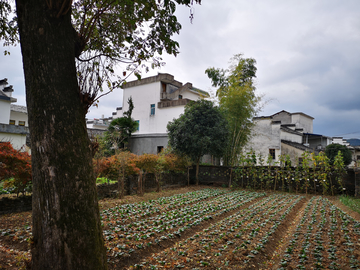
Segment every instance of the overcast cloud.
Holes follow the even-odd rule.
[[[257,93],[265,95],[265,99],[269,100],[260,115],[271,115],[279,111],[302,112],[314,117],[314,133],[330,136],[342,136],[347,138],[360,137],[360,0],[354,0],[223,0],[203,0],[201,6],[195,5],[193,25],[189,20],[189,8],[179,7],[176,15],[183,26],[180,35],[175,38],[180,44],[180,53],[178,57],[164,56],[167,65],[159,70],[151,71],[143,77],[155,75],[159,72],[174,74],[175,79],[184,83],[191,82],[195,86],[207,91],[216,90],[211,88],[211,82],[204,73],[207,67],[226,68],[231,57],[236,54],[243,53],[245,57],[255,58],[257,62]],[[11,56],[0,56],[0,79],[8,77],[8,83],[14,85],[14,97],[18,98],[18,103],[25,105],[25,90],[19,46],[11,49]],[[92,108],[88,115],[89,119],[112,115],[116,108],[122,106],[122,91],[118,90],[100,100],[99,108]]]

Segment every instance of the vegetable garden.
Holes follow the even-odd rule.
[[[360,223],[335,205],[327,197],[299,195],[284,193],[269,193],[244,190],[214,189],[206,189],[135,203],[118,205],[101,211],[101,216],[108,257],[109,269],[285,269],[360,269]],[[28,260],[30,256],[28,243],[31,238],[31,226],[0,229],[1,251],[10,250],[12,242],[16,241],[23,244],[11,249],[17,260]]]

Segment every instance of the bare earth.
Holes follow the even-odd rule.
[[[307,240],[300,238],[310,232],[309,228],[314,225],[313,231],[314,235],[318,227],[324,226],[321,238],[324,248],[321,252],[323,259],[319,261],[317,256],[309,255],[303,263],[306,269],[327,269],[332,261],[325,251],[329,249],[330,237],[328,233],[332,228],[334,235],[333,242],[337,249],[336,254],[339,265],[337,269],[350,269],[347,259],[342,232],[340,228],[331,227],[330,220],[330,212],[315,209],[325,209],[333,205],[347,213],[356,221],[360,222],[360,214],[349,209],[340,202],[336,197],[306,196],[287,199],[293,207],[287,212],[279,209],[277,214],[284,216],[262,249],[252,255],[254,248],[254,243],[263,237],[263,233],[271,230],[270,223],[261,220],[261,213],[258,217],[259,222],[263,222],[262,228],[258,235],[254,235],[247,248],[244,244],[244,236],[251,232],[245,230],[248,221],[242,220],[247,214],[239,216],[237,222],[242,222],[240,227],[243,234],[240,238],[234,229],[220,237],[222,228],[226,232],[225,225],[227,219],[239,213],[251,213],[247,209],[261,203],[264,199],[268,198],[269,202],[264,202],[262,208],[271,203],[272,195],[281,197],[273,200],[285,200],[280,193],[265,192],[266,194],[245,202],[235,208],[213,214],[211,219],[205,219],[180,234],[170,237],[164,237],[160,243],[155,244],[150,235],[148,240],[136,239],[130,239],[126,242],[124,236],[118,232],[111,237],[114,226],[122,227],[113,218],[112,214],[102,210],[113,209],[122,205],[143,202],[150,202],[161,197],[167,197],[199,190],[209,189],[208,186],[193,186],[182,188],[164,190],[159,193],[146,193],[143,197],[137,196],[126,196],[123,200],[115,199],[105,199],[98,202],[103,216],[105,241],[108,251],[109,269],[176,269],[180,268],[189,269],[279,269],[281,262],[283,269],[298,269],[297,260],[301,257],[304,242],[309,241],[312,247],[316,246],[316,239],[312,236]],[[31,212],[23,212],[4,215],[0,216],[0,269],[30,269],[31,259],[29,248],[29,243],[31,235]],[[360,241],[357,232],[349,231],[349,235],[354,245],[354,250],[351,254],[355,260],[360,261]],[[293,252],[289,253],[293,260],[286,262],[286,252],[290,246],[291,240],[296,232],[300,233],[298,243],[292,244]],[[128,245],[134,247],[131,254],[122,255],[121,249]],[[210,188],[214,190],[219,190],[224,194],[230,194],[230,190],[222,188]],[[231,252],[227,249],[231,245],[240,247]],[[154,217],[162,212],[148,214],[145,218]],[[173,235],[170,227],[164,236]],[[181,209],[180,205],[174,204],[171,209]],[[129,220],[126,224],[135,224],[136,222]],[[213,204],[212,197],[205,199]],[[229,219],[230,225],[235,225],[235,222]],[[307,211],[312,214],[305,218]],[[328,220],[321,225],[321,220]],[[338,227],[341,221],[338,217]]]

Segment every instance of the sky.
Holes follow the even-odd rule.
[[[302,112],[313,117],[313,133],[331,137],[340,136],[346,138],[360,138],[360,0],[354,0],[202,0],[202,4],[193,6],[194,19],[191,24],[189,19],[190,11],[188,7],[178,7],[176,13],[178,19],[182,26],[180,34],[174,37],[180,43],[180,53],[177,57],[164,55],[165,66],[141,75],[146,77],[155,75],[159,72],[172,74],[179,81],[183,83],[190,82],[196,87],[209,92],[216,92],[205,72],[208,67],[225,68],[229,68],[229,60],[236,54],[242,53],[245,58],[254,58],[257,63],[256,93],[263,96],[264,106],[258,116],[267,116],[285,110],[291,113]],[[25,89],[20,48],[18,46],[14,48],[5,48],[11,52],[10,56],[0,55],[0,79],[8,77],[8,84],[15,86],[13,96],[18,99],[18,105],[25,105]],[[119,89],[100,99],[99,106],[91,108],[87,116],[88,119],[112,116],[112,112],[122,105],[122,90]],[[122,67],[119,67],[118,72],[122,72]]]

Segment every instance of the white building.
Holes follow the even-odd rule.
[[[254,150],[258,156],[260,153],[266,161],[268,155],[272,156],[274,163],[279,161],[279,156],[283,154],[287,154],[291,157],[292,164],[297,164],[299,158],[304,151],[313,152],[318,152],[324,149],[327,145],[331,143],[331,138],[321,135],[313,134],[313,117],[310,116],[301,112],[291,113],[283,110],[273,115],[269,116],[255,117],[253,120],[255,124],[253,128],[251,138],[245,147],[245,151]]]
[[[28,121],[27,110],[25,106],[15,105],[16,99],[12,97],[12,92],[14,91],[12,86],[8,86],[7,79],[2,79],[4,80],[0,80],[0,141],[9,141],[15,149],[29,151],[29,149],[26,143],[26,138],[29,133],[28,125]]]
[[[182,84],[181,82],[176,81],[172,75],[159,73],[158,75],[134,81],[127,82],[123,87],[123,104],[122,108],[118,108],[113,114],[113,119],[118,118],[123,116],[123,112],[128,111],[128,99],[132,97],[134,108],[131,117],[139,123],[139,128],[132,136],[129,143],[130,151],[136,154],[151,153],[156,153],[160,152],[162,148],[166,147],[168,142],[167,129],[168,122],[180,116],[184,111],[184,107],[192,100],[197,100],[204,97],[208,97],[209,93],[193,87],[191,83]]]

